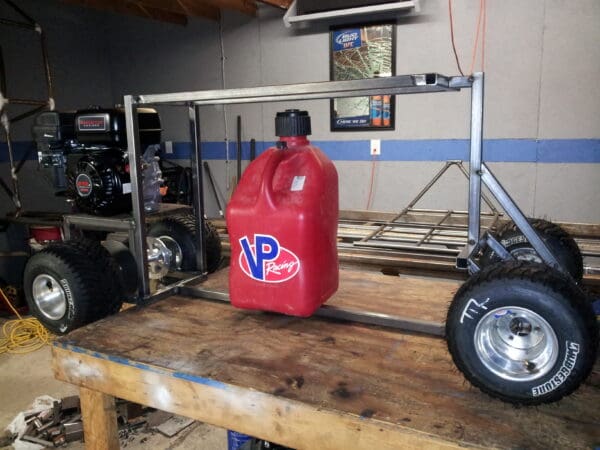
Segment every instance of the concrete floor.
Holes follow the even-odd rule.
[[[73,386],[54,379],[50,365],[51,358],[50,347],[47,346],[32,353],[22,355],[4,354],[0,355],[0,434],[18,413],[27,409],[36,397],[46,394],[56,398],[77,394],[77,388]],[[181,450],[191,449],[204,450],[225,450],[227,446],[225,430],[202,423],[196,422],[170,439],[156,432],[140,432],[126,440],[121,440],[121,448],[134,449],[158,449]],[[84,443],[74,442],[63,448],[74,449],[84,449]]]

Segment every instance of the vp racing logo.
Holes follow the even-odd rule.
[[[288,280],[292,278],[298,273],[300,266],[299,258],[289,250],[281,246],[276,238],[269,235],[255,234],[253,244],[246,235],[239,239],[242,251],[239,258],[239,264],[243,272],[251,278],[258,281],[270,283],[280,283]]]

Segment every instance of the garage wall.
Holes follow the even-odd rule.
[[[592,222],[600,221],[600,88],[590,80],[600,72],[600,48],[595,44],[600,36],[600,4],[592,0],[573,3],[555,0],[524,1],[489,2],[486,56],[485,158],[527,214],[561,220]],[[220,107],[204,108],[202,116],[204,150],[222,191],[227,192],[227,180],[235,176],[235,163],[225,163],[225,136],[230,139],[230,158],[234,160],[235,117],[242,115],[244,141],[257,138],[259,150],[274,141],[274,113],[288,107],[307,108],[313,119],[313,139],[335,162],[340,174],[341,207],[360,209],[366,207],[372,162],[368,152],[370,138],[382,138],[382,154],[375,166],[374,210],[400,210],[448,159],[468,159],[469,91],[459,93],[401,96],[397,103],[395,132],[329,132],[329,102],[318,101],[226,107],[228,131]],[[263,6],[257,20],[229,12],[223,19],[224,77],[225,87],[242,87],[327,80],[329,75],[327,30],[311,28],[308,32],[285,29],[278,10]],[[128,92],[152,92],[220,88],[220,43],[215,26],[212,44],[200,33],[194,45],[167,46],[152,54],[171,75],[167,82],[141,74],[146,69],[112,65],[114,73],[134,75],[127,83],[113,83],[115,99]],[[457,72],[449,41],[447,3],[424,0],[420,16],[400,21],[397,31],[397,74],[433,71],[452,75]],[[437,208],[466,208],[467,188],[465,179],[456,171],[424,198],[421,206]],[[455,2],[456,39],[463,66],[468,68],[479,1]],[[164,139],[174,141],[175,159],[189,152],[185,113],[174,116],[163,111],[163,119],[169,123]],[[198,43],[214,61],[198,69]],[[212,194],[207,190],[207,203],[210,214],[217,213]],[[122,29],[118,22],[131,19],[118,18],[112,25]],[[135,35],[141,30],[129,28]]]
[[[563,221],[600,222],[600,87],[594,80],[600,72],[600,4],[596,1],[537,0],[528,2],[510,0],[488,3],[485,120],[485,155],[494,171],[526,213]],[[469,92],[430,94],[398,97],[395,131],[330,133],[328,101],[226,107],[231,159],[235,160],[235,116],[242,115],[244,142],[255,137],[260,151],[274,141],[274,113],[289,106],[307,108],[313,119],[313,139],[333,158],[340,173],[341,208],[365,208],[372,165],[368,151],[370,138],[382,138],[382,154],[375,166],[375,194],[373,210],[400,210],[447,160],[468,158]],[[222,84],[219,24],[194,18],[184,27],[59,5],[70,17],[91,21],[79,31],[94,37],[91,51],[67,45],[68,60],[81,57],[89,63],[69,66],[69,74],[100,73],[91,92],[85,76],[57,82],[57,91],[75,91],[74,98],[85,98],[91,93],[104,104],[106,91],[113,102],[121,102],[122,94],[220,88]],[[225,60],[224,80],[226,88],[327,80],[329,75],[327,30],[294,31],[283,27],[279,10],[261,6],[257,20],[234,13],[225,13],[222,23]],[[439,72],[451,75],[457,73],[449,41],[447,2],[423,0],[421,15],[400,22],[397,29],[397,73]],[[202,128],[205,153],[222,191],[227,191],[226,180],[235,174],[234,163],[225,164],[225,121],[221,107],[206,107],[202,113]],[[479,1],[455,2],[455,25],[457,45],[463,66],[468,68]],[[457,171],[423,200],[422,207],[465,208],[467,185]],[[166,140],[173,142],[173,159],[183,159],[189,151],[185,113],[161,109]],[[209,213],[217,213],[211,193],[206,190]],[[60,43],[63,35],[55,34]]]
[[[485,156],[492,168],[527,214],[565,220],[598,222],[600,215],[600,87],[591,80],[600,73],[600,4],[593,0],[570,2],[555,0],[525,2],[510,0],[502,2],[488,2],[485,123]],[[374,209],[399,210],[412,198],[447,159],[467,158],[469,91],[457,94],[430,94],[398,97],[396,114],[396,132],[332,133],[328,130],[329,109],[327,101],[305,103],[313,118],[313,137],[335,160],[341,175],[341,205],[346,208],[362,208],[366,205],[371,167],[368,154],[369,138],[383,139],[381,161],[377,162]],[[260,21],[246,23],[240,29],[238,16],[227,15],[226,54],[226,78],[229,87],[325,80],[329,74],[327,33],[306,34],[283,29],[278,13],[264,8]],[[402,21],[397,30],[397,74],[430,71],[453,74],[457,72],[449,41],[447,2],[424,1],[422,14],[414,20]],[[455,2],[456,41],[463,67],[469,66],[471,50],[479,1]],[[466,204],[466,185],[460,175],[452,174],[422,205],[437,208],[463,208]],[[261,110],[262,124],[255,129],[267,141],[273,140],[273,115],[283,106],[267,103]],[[241,42],[258,42],[258,54],[247,55]]]

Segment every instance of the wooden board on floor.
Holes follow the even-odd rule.
[[[89,388],[301,449],[362,449],[487,447],[506,448],[590,448],[600,442],[600,387],[597,378],[593,378],[574,395],[555,405],[518,409],[493,399],[468,386],[451,361],[444,340],[361,325],[316,318],[302,319],[273,314],[238,310],[224,303],[174,296],[144,308],[134,308],[75,331],[57,341],[54,348],[54,371],[59,379]],[[425,314],[420,316],[439,320],[439,309],[427,305],[444,304],[452,295],[454,282],[393,278],[394,283],[386,288],[387,278],[354,275],[354,284],[344,283],[334,302],[382,305],[375,299],[393,289],[395,304],[415,308],[418,296]],[[222,273],[210,281],[216,284],[224,282]]]

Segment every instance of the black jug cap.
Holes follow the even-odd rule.
[[[311,134],[311,121],[307,111],[301,111],[297,109],[288,109],[283,112],[277,112],[275,120],[275,134],[280,137],[283,136],[287,137],[298,136],[306,136]]]

